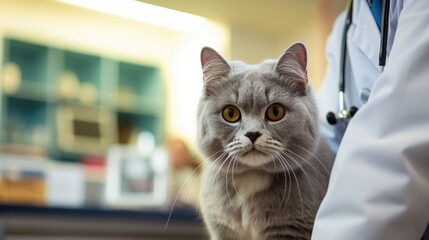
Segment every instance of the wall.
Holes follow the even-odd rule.
[[[299,41],[305,43],[308,51],[308,74],[310,82],[315,89],[317,90],[323,78],[325,65],[324,58],[324,48],[323,43],[318,39],[321,38],[319,29],[310,28],[309,31],[296,31],[287,36],[276,36],[258,35],[253,32],[248,32],[240,30],[232,30],[231,35],[231,55],[233,59],[239,59],[252,64],[260,62],[265,59],[278,59],[285,50],[293,43]]]
[[[237,27],[231,27],[231,57],[234,59],[240,59],[249,63],[257,63],[267,58],[276,59],[293,43],[299,41],[305,43],[308,51],[308,76],[313,88],[317,91],[324,77],[326,65],[325,52],[325,48],[326,40],[331,30],[334,19],[341,9],[338,2],[328,0],[324,0],[316,4],[307,4],[304,8],[293,10],[305,14],[306,22],[301,22],[297,21],[292,29],[288,23],[284,25],[290,28],[287,34],[274,34],[267,32],[258,32]],[[277,16],[271,16],[274,18]]]

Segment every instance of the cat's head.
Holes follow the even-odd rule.
[[[312,91],[308,84],[306,71],[307,63],[307,52],[305,46],[301,43],[295,43],[286,50],[278,60],[267,60],[255,65],[248,65],[242,62],[228,62],[212,48],[203,48],[201,53],[204,87],[198,110],[198,140],[200,149],[208,160],[222,168],[237,171],[256,168],[272,172],[281,171],[285,169],[295,169],[305,163],[307,156],[313,151],[317,137],[317,112]]]

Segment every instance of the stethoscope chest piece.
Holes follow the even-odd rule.
[[[334,125],[340,120],[344,123],[347,124],[352,117],[357,113],[358,109],[357,107],[353,106],[351,106],[349,110],[342,108],[337,114],[336,116],[334,112],[328,112],[326,117],[329,124]]]

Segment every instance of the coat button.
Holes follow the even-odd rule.
[[[362,88],[360,95],[360,99],[363,104],[366,104],[369,98],[371,91],[367,88]]]

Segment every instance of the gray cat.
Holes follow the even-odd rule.
[[[212,240],[310,239],[315,215],[325,194],[334,157],[318,134],[317,110],[314,98],[306,76],[307,55],[305,46],[301,43],[295,43],[287,49],[278,61],[268,60],[256,65],[249,65],[236,61],[228,63],[217,52],[210,48],[202,48],[201,59],[203,70],[204,87],[198,110],[198,139],[199,147],[205,157],[200,200],[200,209]]]

